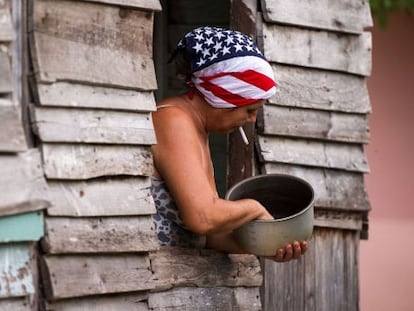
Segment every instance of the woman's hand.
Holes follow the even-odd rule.
[[[284,248],[279,248],[277,251],[275,256],[268,256],[264,258],[269,259],[278,262],[285,262],[289,261],[293,259],[297,259],[307,251],[308,247],[308,243],[305,241],[297,242],[299,241],[295,241],[291,244],[287,244]]]

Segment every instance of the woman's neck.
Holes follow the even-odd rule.
[[[182,94],[181,96],[185,103],[187,109],[191,115],[194,121],[196,126],[201,132],[207,136],[208,132],[207,127],[207,117],[209,106],[201,96],[195,91],[190,97],[189,94]]]

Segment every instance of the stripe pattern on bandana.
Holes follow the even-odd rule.
[[[245,106],[261,100],[267,99],[275,94],[277,85],[274,78],[272,68],[256,45],[250,37],[239,32],[216,27],[199,27],[188,33],[177,45],[177,50],[186,53],[189,57],[192,83],[210,105],[217,108],[229,108]]]

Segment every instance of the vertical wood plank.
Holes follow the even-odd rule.
[[[357,262],[359,238],[359,232],[347,230],[321,229],[316,228],[312,238],[309,242],[309,251],[299,260],[286,263],[277,263],[266,260],[264,263],[266,271],[265,278],[265,302],[264,311],[282,310],[287,311],[308,310],[329,311],[333,310],[344,311],[358,311],[358,273]]]
[[[14,33],[10,9],[10,1],[5,0],[7,1],[2,0],[4,1],[0,1],[0,42],[8,42],[13,40],[14,38]]]
[[[13,88],[12,87],[12,76],[10,62],[9,57],[6,52],[0,51],[0,93],[8,93],[12,92]],[[0,18],[1,20],[1,16],[0,14]]]
[[[0,298],[11,297],[20,297],[35,293],[34,288],[32,275],[29,264],[30,260],[29,252],[29,248],[27,244],[0,244]]]
[[[247,145],[244,143],[238,131],[228,134],[228,150],[229,154],[228,169],[227,188],[229,188],[239,181],[244,179],[253,175],[254,169],[254,125],[250,124],[243,125],[249,144]],[[257,5],[256,1],[248,0],[233,0],[231,3],[230,26],[255,38],[256,36],[256,15]]]
[[[0,151],[11,152],[16,152],[23,151],[27,150],[27,144],[23,128],[22,120],[20,116],[19,109],[20,107],[13,104],[11,100],[5,99],[0,99]]]

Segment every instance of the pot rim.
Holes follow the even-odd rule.
[[[226,192],[225,199],[230,201],[229,197],[232,192],[237,188],[242,185],[256,179],[260,179],[274,177],[284,177],[288,178],[293,179],[302,183],[310,189],[311,195],[311,199],[309,203],[305,208],[298,212],[294,214],[281,218],[277,218],[269,220],[253,220],[249,223],[270,223],[281,222],[286,221],[290,219],[295,218],[302,214],[306,213],[309,209],[313,208],[315,200],[315,192],[311,184],[303,178],[293,175],[281,173],[273,173],[269,174],[261,174],[252,176],[242,180],[235,184]]]

